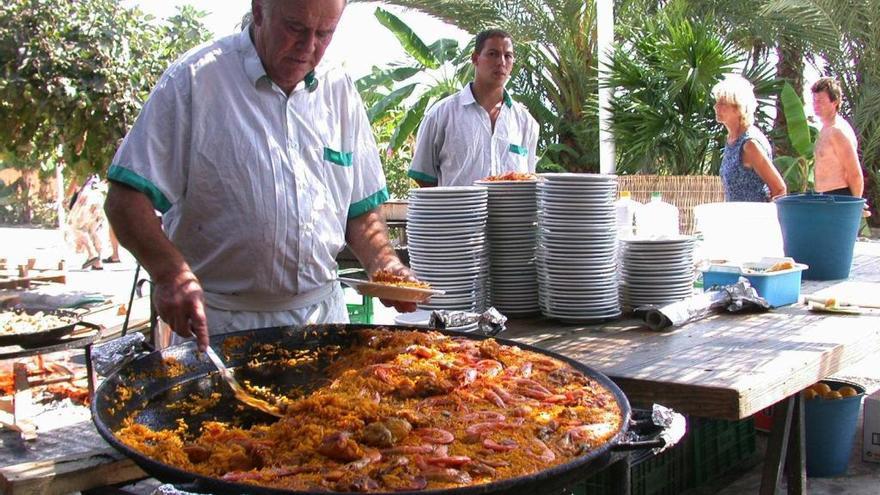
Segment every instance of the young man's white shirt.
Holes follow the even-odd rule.
[[[426,115],[418,131],[413,160],[408,175],[414,179],[441,186],[459,186],[472,185],[474,181],[508,172],[535,172],[536,150],[539,129],[536,121],[522,104],[513,101],[506,90],[493,133],[489,113],[474,99],[470,83],[458,93],[445,98],[432,107]]]

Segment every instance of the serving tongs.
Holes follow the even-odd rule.
[[[208,357],[218,369],[224,381],[230,386],[234,393],[235,398],[244,403],[256,409],[277,417],[283,417],[283,415],[278,407],[249,393],[245,388],[241,386],[232,373],[225,365],[219,356],[215,352],[212,347],[208,346],[205,352]]]

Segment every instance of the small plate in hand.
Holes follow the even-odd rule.
[[[445,294],[444,290],[427,289],[394,285],[367,281],[365,280],[340,277],[339,281],[353,288],[362,295],[376,297],[387,300],[420,303],[428,301],[432,296]]]

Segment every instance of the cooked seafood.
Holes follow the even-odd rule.
[[[136,412],[116,434],[126,445],[156,460],[190,472],[234,482],[294,490],[357,492],[435,489],[487,483],[527,475],[573,459],[604,444],[622,428],[621,410],[611,392],[564,362],[489,339],[481,341],[431,332],[372,329],[360,331],[353,346],[336,353],[327,369],[329,382],[307,393],[298,389],[284,406],[285,416],[273,424],[252,426],[246,429],[218,422],[205,422],[196,433],[182,426],[174,430],[155,431],[137,422]]]
[[[407,287],[423,289],[429,289],[431,288],[430,284],[424,282],[407,280],[403,277],[394,274],[388,271],[381,270],[374,273],[371,278],[371,282],[401,287]]]
[[[7,335],[14,335],[35,333],[56,328],[70,324],[75,321],[71,318],[67,318],[41,312],[30,314],[19,311],[5,311],[0,313],[0,334]]]

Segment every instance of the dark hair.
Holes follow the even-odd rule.
[[[504,30],[498,29],[487,29],[477,34],[475,41],[475,53],[481,53],[486,41],[491,38],[495,37],[499,37],[503,39],[509,39],[513,41],[512,35]]]
[[[826,92],[831,102],[839,102],[842,93],[840,85],[834,78],[828,77],[823,77],[816,81],[811,88],[811,92],[814,93]]]

